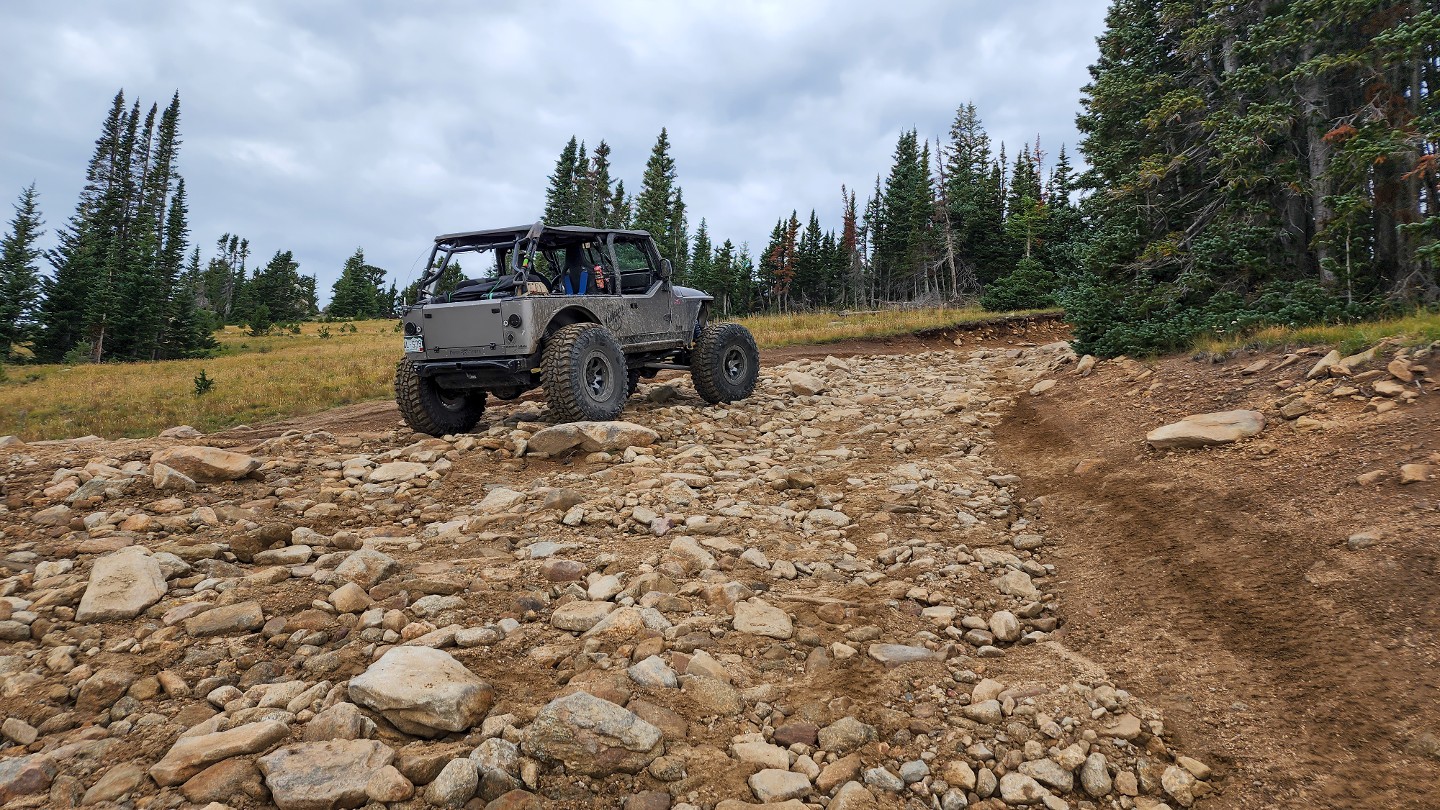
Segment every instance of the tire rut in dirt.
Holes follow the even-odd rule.
[[[1144,431],[1125,423],[1112,406],[1091,401],[1083,415],[1054,400],[1037,405],[1023,396],[997,432],[997,446],[1008,467],[1022,474],[1027,497],[1052,496],[1045,517],[1064,547],[1063,601],[1071,607],[1067,641],[1140,686],[1140,692],[1164,708],[1184,743],[1210,747],[1214,759],[1235,762],[1239,770],[1229,806],[1284,806],[1301,799],[1319,807],[1434,807],[1440,799],[1440,763],[1406,756],[1405,725],[1434,712],[1434,685],[1425,688],[1424,663],[1396,643],[1368,637],[1364,629],[1377,626],[1362,606],[1323,605],[1307,576],[1315,551],[1316,526],[1284,511],[1288,501],[1316,494],[1301,492],[1299,483],[1263,487],[1224,464],[1177,468],[1137,454],[1132,437]],[[1105,460],[1111,472],[1100,480],[1075,476],[1074,466],[1084,458]]]

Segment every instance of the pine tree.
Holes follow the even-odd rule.
[[[616,223],[611,220],[612,208],[613,183],[610,172],[610,159],[611,149],[606,142],[602,139],[592,155],[590,168],[587,176],[586,195],[584,199],[583,224],[598,228],[617,227],[625,223]]]
[[[35,244],[43,232],[36,187],[33,181],[21,194],[14,207],[15,214],[0,245],[0,362],[7,360],[18,345],[26,342],[30,335],[33,317],[40,293],[38,260],[42,254]]]
[[[632,201],[625,191],[623,180],[616,182],[614,193],[609,202],[608,227],[619,228],[635,228]]]
[[[635,201],[634,226],[638,229],[648,231],[659,245],[668,247],[666,238],[671,228],[674,213],[676,171],[675,163],[669,152],[670,146],[667,132],[663,127],[648,159],[642,181],[641,191]]]
[[[397,295],[393,285],[388,292],[384,287],[385,273],[383,269],[366,264],[362,248],[357,248],[356,252],[346,261],[342,273],[332,288],[332,299],[326,313],[332,318],[351,319],[389,317],[393,311]]]
[[[249,284],[251,307],[256,308],[264,306],[273,322],[282,324],[296,322],[307,316],[308,302],[304,300],[298,263],[294,259],[292,251],[277,251],[270,261],[256,272]]]
[[[944,180],[940,190],[949,228],[947,250],[952,250],[956,281],[953,287],[969,289],[970,283],[961,278],[973,278],[977,284],[987,283],[1010,269],[1006,265],[1006,246],[1003,231],[1003,205],[1000,201],[1002,190],[996,187],[997,177],[992,170],[994,159],[991,150],[991,143],[973,103],[968,103],[958,109],[950,130],[948,145],[941,150],[944,169]]]
[[[922,151],[916,129],[901,133],[895,152],[893,165],[880,200],[874,247],[875,262],[882,291],[888,297],[908,297],[920,291],[922,284],[928,283],[927,267],[930,256],[930,226],[933,194],[929,171],[928,146]]]
[[[702,218],[696,232],[692,254],[689,261],[688,284],[719,298],[723,283],[716,273],[715,258],[706,220]]]
[[[682,190],[677,186],[675,190],[674,201],[671,211],[669,222],[660,245],[662,255],[671,259],[675,279],[683,283],[689,279],[689,243],[687,213],[683,198]]]
[[[576,183],[577,168],[581,170],[578,163],[578,143],[576,137],[572,136],[562,151],[557,161],[554,173],[550,176],[543,216],[544,221],[553,225],[574,224],[577,192]]]
[[[166,359],[204,356],[218,346],[212,334],[218,323],[199,308],[198,303],[202,281],[200,252],[197,246],[191,253],[187,265],[175,283],[170,322],[165,331],[165,338],[160,350],[160,356]],[[177,202],[182,196],[177,193]]]
[[[799,299],[805,307],[812,307],[826,304],[823,290],[828,260],[823,247],[823,237],[816,213],[812,208],[808,222],[800,236],[795,251],[795,271],[793,297]]]

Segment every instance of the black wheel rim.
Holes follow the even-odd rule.
[[[437,399],[440,405],[448,411],[457,412],[465,408],[467,397],[466,393],[462,391],[450,391],[437,387],[435,391]]]
[[[748,364],[745,354],[740,347],[731,346],[725,353],[722,360],[722,372],[728,381],[735,382],[742,380],[746,372]]]
[[[583,376],[582,385],[589,396],[596,401],[604,401],[608,399],[614,384],[612,370],[608,361],[603,355],[596,353],[588,356],[583,367]]]

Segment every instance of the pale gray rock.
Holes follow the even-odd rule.
[[[792,622],[786,612],[769,604],[758,598],[753,598],[746,601],[736,603],[732,626],[736,631],[769,637],[783,640],[791,638],[794,632]]]
[[[522,746],[525,753],[542,760],[564,764],[568,771],[593,776],[605,776],[617,772],[631,774],[638,773],[663,752],[662,734],[659,729],[624,708],[584,692],[578,692],[555,699],[543,707],[527,730]]]
[[[373,740],[334,740],[325,742],[300,743],[284,746],[256,760],[279,810],[329,810],[361,807],[369,800],[368,787],[371,780],[394,760],[394,751],[383,743]]]
[[[652,655],[647,658],[627,668],[627,673],[634,682],[643,687],[660,688],[678,688],[678,676],[664,660],[657,655]]]
[[[1033,778],[1037,781],[1060,793],[1068,793],[1073,789],[1074,783],[1073,774],[1051,759],[1045,758],[1022,763],[1017,769],[1022,773]]]
[[[1008,804],[1015,805],[1023,805],[1040,803],[1050,793],[1042,785],[1033,778],[1020,772],[1010,771],[999,778],[999,790],[1001,799]]]
[[[490,515],[505,512],[524,502],[526,498],[526,494],[507,488],[501,487],[490,491],[476,506],[476,510],[481,514]]]
[[[370,470],[366,476],[366,480],[372,483],[405,482],[423,475],[429,471],[428,465],[422,463],[402,461],[392,461],[378,466]]]
[[[550,624],[556,628],[573,632],[584,632],[590,630],[616,608],[615,604],[610,602],[576,601],[563,605],[552,612]]]
[[[361,548],[349,554],[335,569],[336,576],[343,580],[352,582],[367,590],[390,576],[398,570],[398,564],[391,556],[372,548]]]
[[[1081,785],[1085,792],[1093,798],[1099,799],[1109,794],[1113,788],[1113,783],[1109,773],[1105,756],[1099,752],[1088,755],[1080,769],[1079,776]]]
[[[231,757],[259,753],[284,740],[290,731],[287,725],[276,720],[265,720],[246,724],[227,730],[181,738],[174,744],[163,758],[149,769],[149,774],[161,786],[179,785],[209,765]]]
[[[812,791],[810,780],[802,774],[774,768],[766,768],[750,776],[748,782],[754,795],[763,803],[781,802],[802,797]]]
[[[864,723],[851,716],[847,716],[819,730],[818,741],[821,749],[835,756],[843,756],[868,743],[877,740],[877,730],[872,726]]]
[[[419,736],[433,737],[444,733],[465,731],[478,724],[493,703],[493,688],[444,651],[422,646],[394,647],[360,675],[349,680],[348,693],[351,700],[380,713],[401,731]]]
[[[1022,628],[1016,616],[1009,611],[1001,610],[991,615],[988,623],[991,632],[997,640],[1008,642],[1016,642],[1022,634]]]
[[[1182,420],[1153,430],[1146,435],[1146,441],[1156,449],[1186,449],[1227,444],[1259,434],[1265,427],[1265,416],[1258,411],[1244,410],[1231,411],[1192,415]]]
[[[888,666],[897,666],[911,663],[944,661],[946,656],[943,651],[930,650],[924,647],[893,644],[871,644],[867,649],[868,654],[875,660]]]
[[[78,621],[87,622],[134,618],[165,595],[168,588],[161,566],[143,547],[131,546],[99,558],[94,562],[88,584],[75,615]]]
[[[434,807],[451,808],[461,807],[474,796],[479,786],[479,776],[475,763],[468,759],[455,759],[447,763],[436,778],[426,787],[424,795],[427,802]]]
[[[154,452],[149,460],[151,464],[162,464],[177,471],[198,483],[214,483],[234,480],[245,477],[259,469],[262,463],[260,459],[246,455],[212,447],[196,446],[176,446]]]

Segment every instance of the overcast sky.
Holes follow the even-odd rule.
[[[957,105],[973,100],[991,136],[1014,147],[1039,135],[1047,154],[1076,141],[1074,118],[1107,3],[1103,0],[812,2],[362,2],[127,2],[7,3],[0,22],[0,195],[9,204],[31,180],[37,182],[49,234],[72,213],[100,124],[115,91],[162,106],[177,89],[182,104],[180,168],[190,196],[192,237],[207,253],[224,231],[248,236],[257,262],[279,249],[292,249],[306,274],[318,274],[323,299],[355,246],[402,285],[413,278],[434,234],[530,222],[542,211],[545,182],[569,136],[612,145],[616,175],[637,192],[645,160],[661,126],[668,127],[693,229],[704,216],[718,242],[727,237],[760,250],[779,215],[816,208],[826,229],[838,226],[841,183],[866,194],[888,166],[899,130],[917,127],[924,138],[944,135]]]

